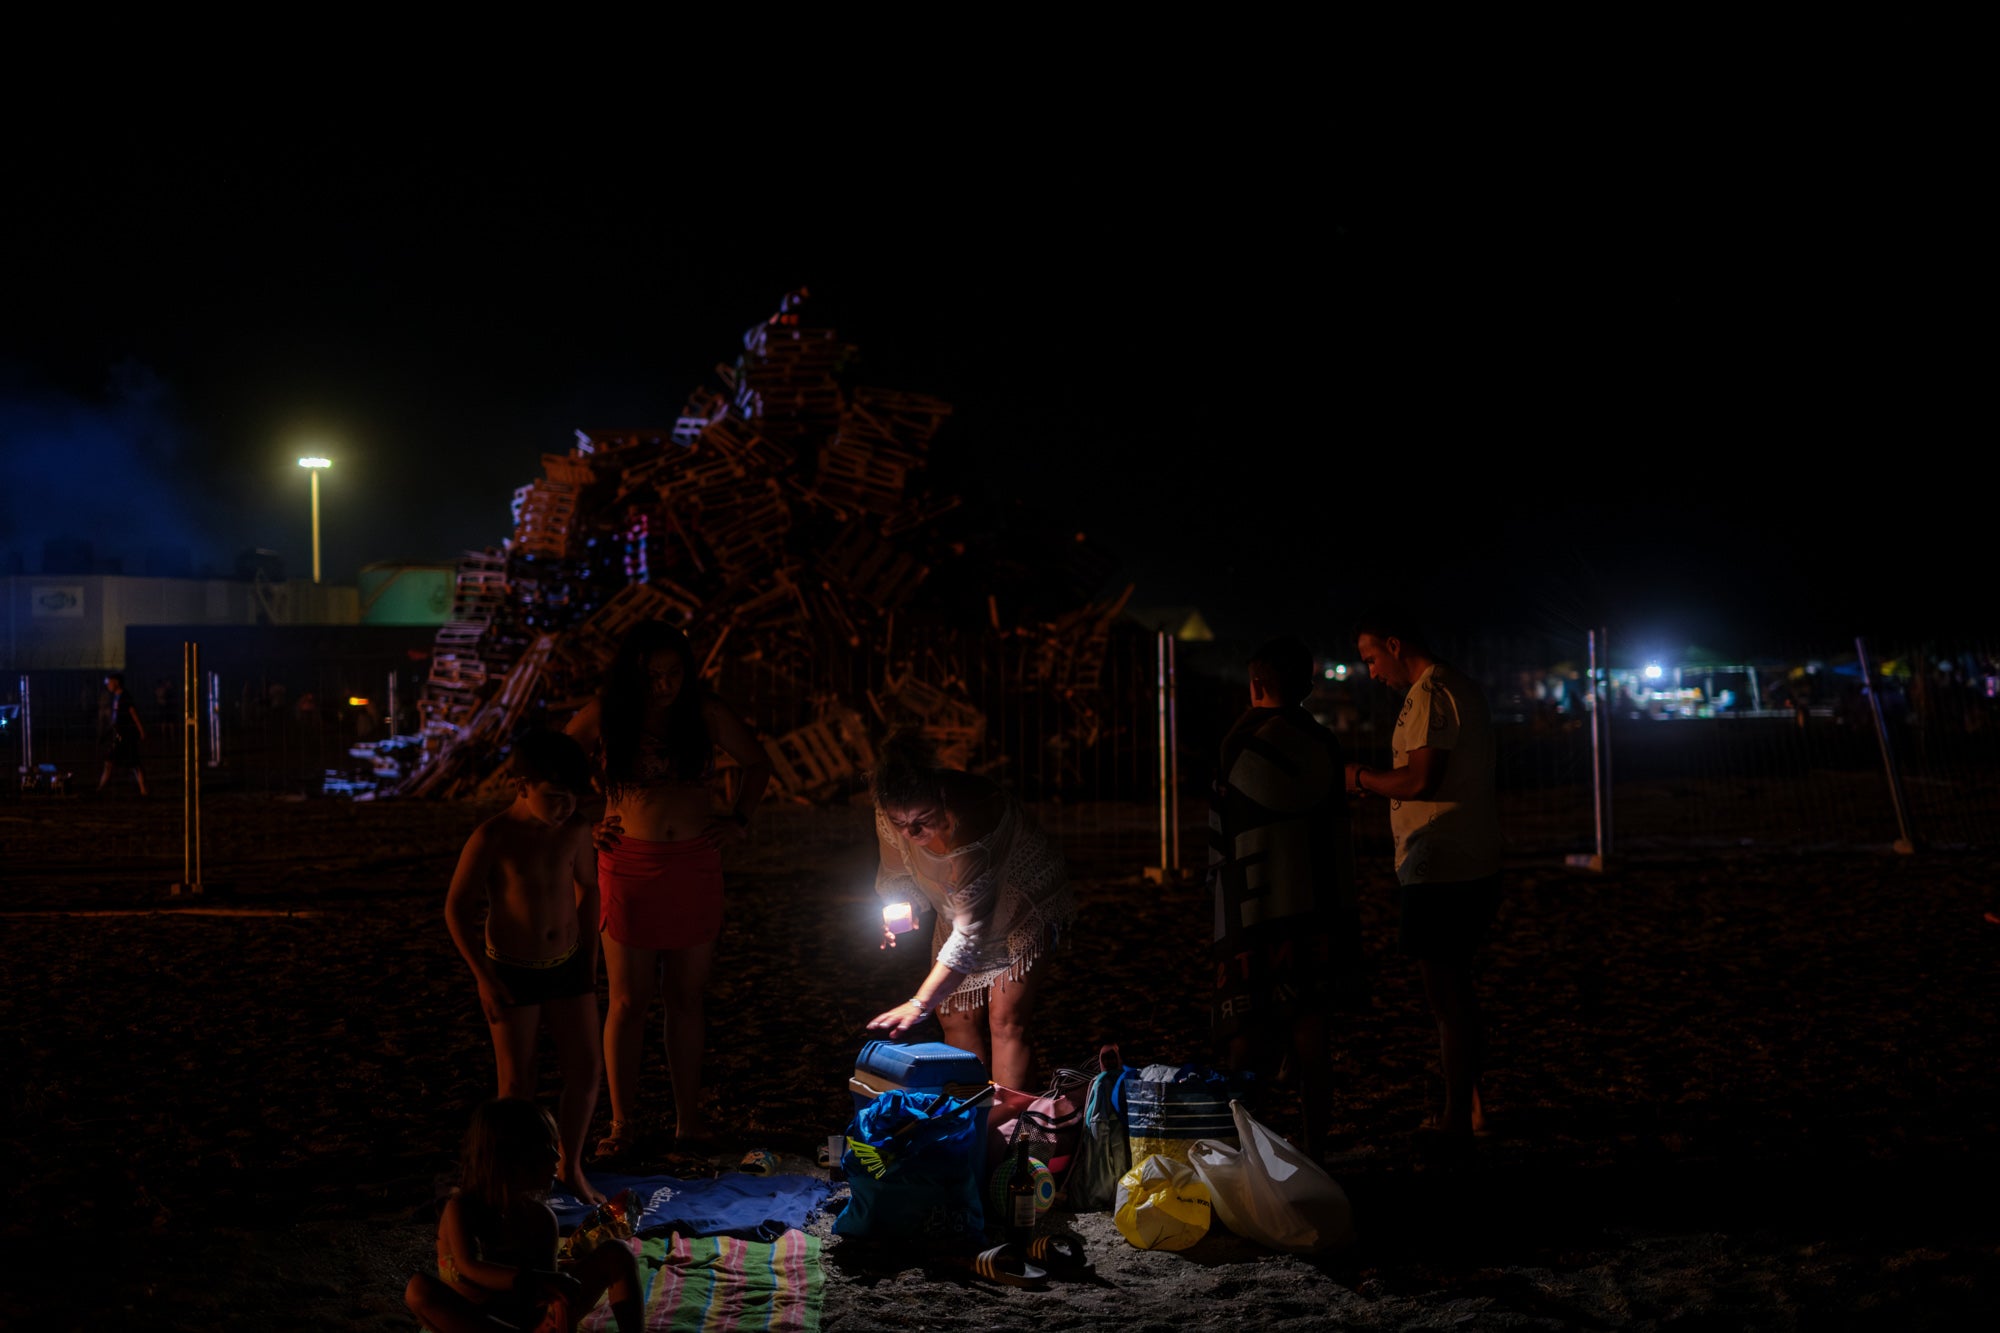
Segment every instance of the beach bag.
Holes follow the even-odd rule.
[[[1183,1250],[1196,1244],[1205,1236],[1211,1224],[1212,1206],[1208,1188],[1187,1163],[1155,1154],[1128,1171],[1119,1181],[1114,1218],[1115,1226],[1128,1242],[1140,1249]]]
[[[1151,1155],[1163,1155],[1185,1164],[1195,1141],[1206,1138],[1238,1147],[1235,1122],[1229,1107],[1232,1095],[1229,1078],[1221,1072],[1189,1064],[1180,1066],[1150,1065],[1126,1080],[1123,1089],[1131,1161],[1136,1163]]]
[[[1085,1098],[1079,1141],[1065,1189],[1067,1204],[1076,1211],[1109,1211],[1115,1207],[1119,1181],[1132,1164],[1127,1134],[1122,1087],[1129,1074],[1115,1045],[1101,1047],[1098,1060],[1100,1071],[1090,1082]]]
[[[980,1185],[985,1106],[983,1097],[962,1100],[942,1093],[895,1090],[877,1096],[851,1120],[841,1163],[850,1183],[850,1200],[833,1223],[832,1231],[839,1236],[952,1247],[982,1242],[985,1222]]]
[[[1026,1139],[1031,1156],[1045,1164],[1060,1190],[1070,1171],[1083,1126],[1082,1096],[1089,1082],[1088,1076],[1070,1069],[1059,1069],[1048,1091],[1037,1096],[995,1084],[988,1124],[986,1159],[989,1174],[1012,1162],[1016,1141]]]
[[[1199,1140],[1191,1150],[1189,1166],[1208,1188],[1216,1220],[1237,1235],[1278,1250],[1304,1254],[1350,1244],[1355,1238],[1350,1202],[1341,1187],[1318,1164],[1252,1117],[1240,1102],[1231,1101],[1231,1109],[1241,1145],[1240,1149],[1211,1140]]]

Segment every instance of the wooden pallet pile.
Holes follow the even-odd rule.
[[[670,429],[580,430],[569,452],[542,456],[542,476],[516,492],[513,534],[503,551],[478,553],[462,562],[452,622],[439,631],[423,700],[425,756],[398,790],[440,796],[492,795],[499,752],[531,713],[553,726],[598,688],[622,635],[643,620],[666,620],[690,633],[705,677],[726,679],[753,666],[769,689],[791,690],[766,741],[778,793],[804,800],[825,800],[859,783],[873,761],[867,722],[825,683],[858,678],[846,665],[888,648],[896,616],[919,597],[936,563],[952,549],[934,523],[959,501],[924,489],[924,468],[952,407],[925,395],[850,384],[855,347],[806,319],[802,292],[744,335],[742,355],[693,393]],[[915,720],[954,762],[971,763],[986,740],[986,718],[958,691],[924,683],[906,668],[874,699],[877,722]],[[1112,609],[1097,607],[1014,633],[1035,636],[1040,687],[1083,692],[1093,683]]]
[[[955,680],[942,686],[921,680],[907,668],[900,677],[889,677],[881,693],[869,696],[875,712],[886,728],[915,725],[937,748],[940,760],[946,767],[972,768],[986,736],[987,715],[953,687]]]
[[[504,554],[493,550],[464,553],[458,565],[450,618],[435,638],[430,673],[419,699],[419,715],[428,753],[437,754],[450,747],[470,720],[491,685],[494,689],[517,657],[504,637],[495,632],[495,621],[507,612],[510,591]]]
[[[1060,699],[1098,690],[1112,626],[1130,598],[1133,588],[1128,585],[1119,595],[1080,608],[1024,635],[1032,641],[1029,678],[1051,687]]]
[[[773,769],[771,788],[773,795],[809,801],[827,800],[858,785],[873,766],[873,752],[866,725],[857,712],[841,703],[829,705],[820,717],[783,735],[761,741]]]

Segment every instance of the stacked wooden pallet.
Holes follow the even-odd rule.
[[[802,291],[744,335],[742,356],[693,393],[670,429],[580,430],[570,451],[543,455],[542,476],[516,492],[514,532],[504,551],[483,552],[462,561],[452,621],[439,631],[424,697],[425,758],[400,789],[448,797],[493,792],[498,761],[515,728],[559,724],[600,686],[621,637],[641,621],[664,620],[690,633],[703,675],[727,681],[752,670],[782,706],[759,705],[778,792],[801,799],[824,800],[858,783],[873,760],[866,724],[841,693],[874,676],[851,670],[860,654],[889,651],[895,618],[920,597],[935,565],[955,549],[934,526],[959,500],[924,489],[924,469],[951,406],[930,396],[846,383],[856,350],[836,333],[806,321]],[[986,717],[956,689],[925,683],[906,665],[876,701],[876,721],[916,721],[952,762],[973,764],[986,741]],[[1077,694],[1094,686],[1112,607],[1095,605],[1052,622],[1013,630],[1037,664],[1027,686]]]

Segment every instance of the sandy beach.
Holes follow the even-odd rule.
[[[830,1243],[823,1326],[836,1329],[1527,1328],[1631,1329],[1965,1328],[2000,1301],[2000,1227],[1987,1203],[2000,1179],[2000,928],[1983,920],[2000,900],[1992,851],[1901,858],[1884,849],[1681,848],[1660,840],[1604,877],[1564,870],[1553,834],[1520,819],[1486,981],[1492,1023],[1491,1128],[1473,1168],[1422,1167],[1406,1138],[1440,1097],[1434,1043],[1413,969],[1395,953],[1386,838],[1363,825],[1364,924],[1375,970],[1370,1008],[1337,1028],[1336,1176],[1353,1201],[1360,1241],[1330,1256],[1282,1257],[1220,1232],[1180,1255],[1132,1250],[1103,1215],[1057,1217],[1086,1240],[1100,1280],[1035,1292],[987,1287],[934,1258]],[[478,806],[214,796],[205,812],[208,895],[192,903],[163,893],[179,873],[177,802],[120,795],[0,805],[6,864],[0,1002],[6,1046],[7,1237],[19,1266],[0,1323],[25,1329],[414,1328],[399,1302],[405,1278],[429,1260],[428,1208],[449,1176],[466,1114],[492,1090],[492,1058],[472,989],[440,919],[446,878]],[[728,1169],[749,1148],[773,1150],[794,1170],[849,1116],[846,1082],[871,1015],[908,992],[925,959],[875,948],[871,837],[862,809],[773,807],[729,866],[728,915],[710,1002],[708,1076],[720,1148],[680,1171]],[[1150,810],[1120,805],[1043,811],[1066,845],[1084,908],[1072,947],[1058,958],[1036,1038],[1039,1069],[1084,1065],[1110,1040],[1134,1063],[1206,1059],[1205,895],[1144,884],[1137,871],[1152,857]],[[1260,1114],[1284,1133],[1296,1108],[1280,1086]],[[664,1062],[649,1062],[648,1104],[668,1106]]]

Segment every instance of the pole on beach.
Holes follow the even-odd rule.
[[[1157,864],[1146,869],[1146,878],[1153,882],[1164,882],[1168,872],[1169,846],[1168,819],[1168,722],[1166,648],[1167,634],[1156,631],[1156,714],[1159,858]]]
[[[220,767],[222,760],[220,717],[221,713],[221,689],[219,673],[210,670],[207,675],[208,766],[212,768]]]
[[[36,772],[34,765],[31,684],[29,675],[24,672],[19,676],[21,771],[23,781],[29,780]]]
[[[201,896],[199,808],[201,762],[197,706],[201,678],[198,661],[198,644],[184,640],[182,655],[183,678],[181,683],[182,719],[183,871],[181,879],[169,888],[171,896]]]
[[[1598,634],[1587,630],[1587,677],[1589,694],[1594,826],[1594,854],[1569,854],[1564,860],[1569,867],[1602,872],[1605,866],[1606,795],[1604,785],[1604,756],[1599,730],[1608,723],[1603,702],[1598,663]]]
[[[1145,881],[1167,885],[1179,882],[1179,833],[1177,815],[1178,778],[1176,749],[1177,729],[1175,690],[1175,641],[1170,633],[1160,630],[1156,635],[1156,718],[1159,788],[1158,822],[1159,844],[1159,862],[1144,869]]]
[[[1898,854],[1912,855],[1918,848],[1908,811],[1908,804],[1900,771],[1895,759],[1874,679],[1874,675],[1864,638],[1857,636],[1855,643],[1864,692],[1869,702],[1871,714],[1885,768],[1900,835],[1893,847]]]
[[[399,704],[399,671],[392,669],[388,672],[386,693],[387,703],[387,738],[394,739],[397,735]]]
[[[1604,691],[1605,707],[1602,714],[1603,828],[1601,855],[1608,859],[1614,854],[1615,836],[1615,788],[1613,762],[1613,719],[1616,712],[1611,679],[1611,662],[1607,628],[1601,626],[1598,631],[1598,645],[1603,658]]]
[[[1170,633],[1166,638],[1167,753],[1169,773],[1168,809],[1171,831],[1171,861],[1162,863],[1169,866],[1174,877],[1178,879],[1181,873],[1181,833],[1178,817],[1179,775],[1178,770],[1177,681],[1177,640]]]

